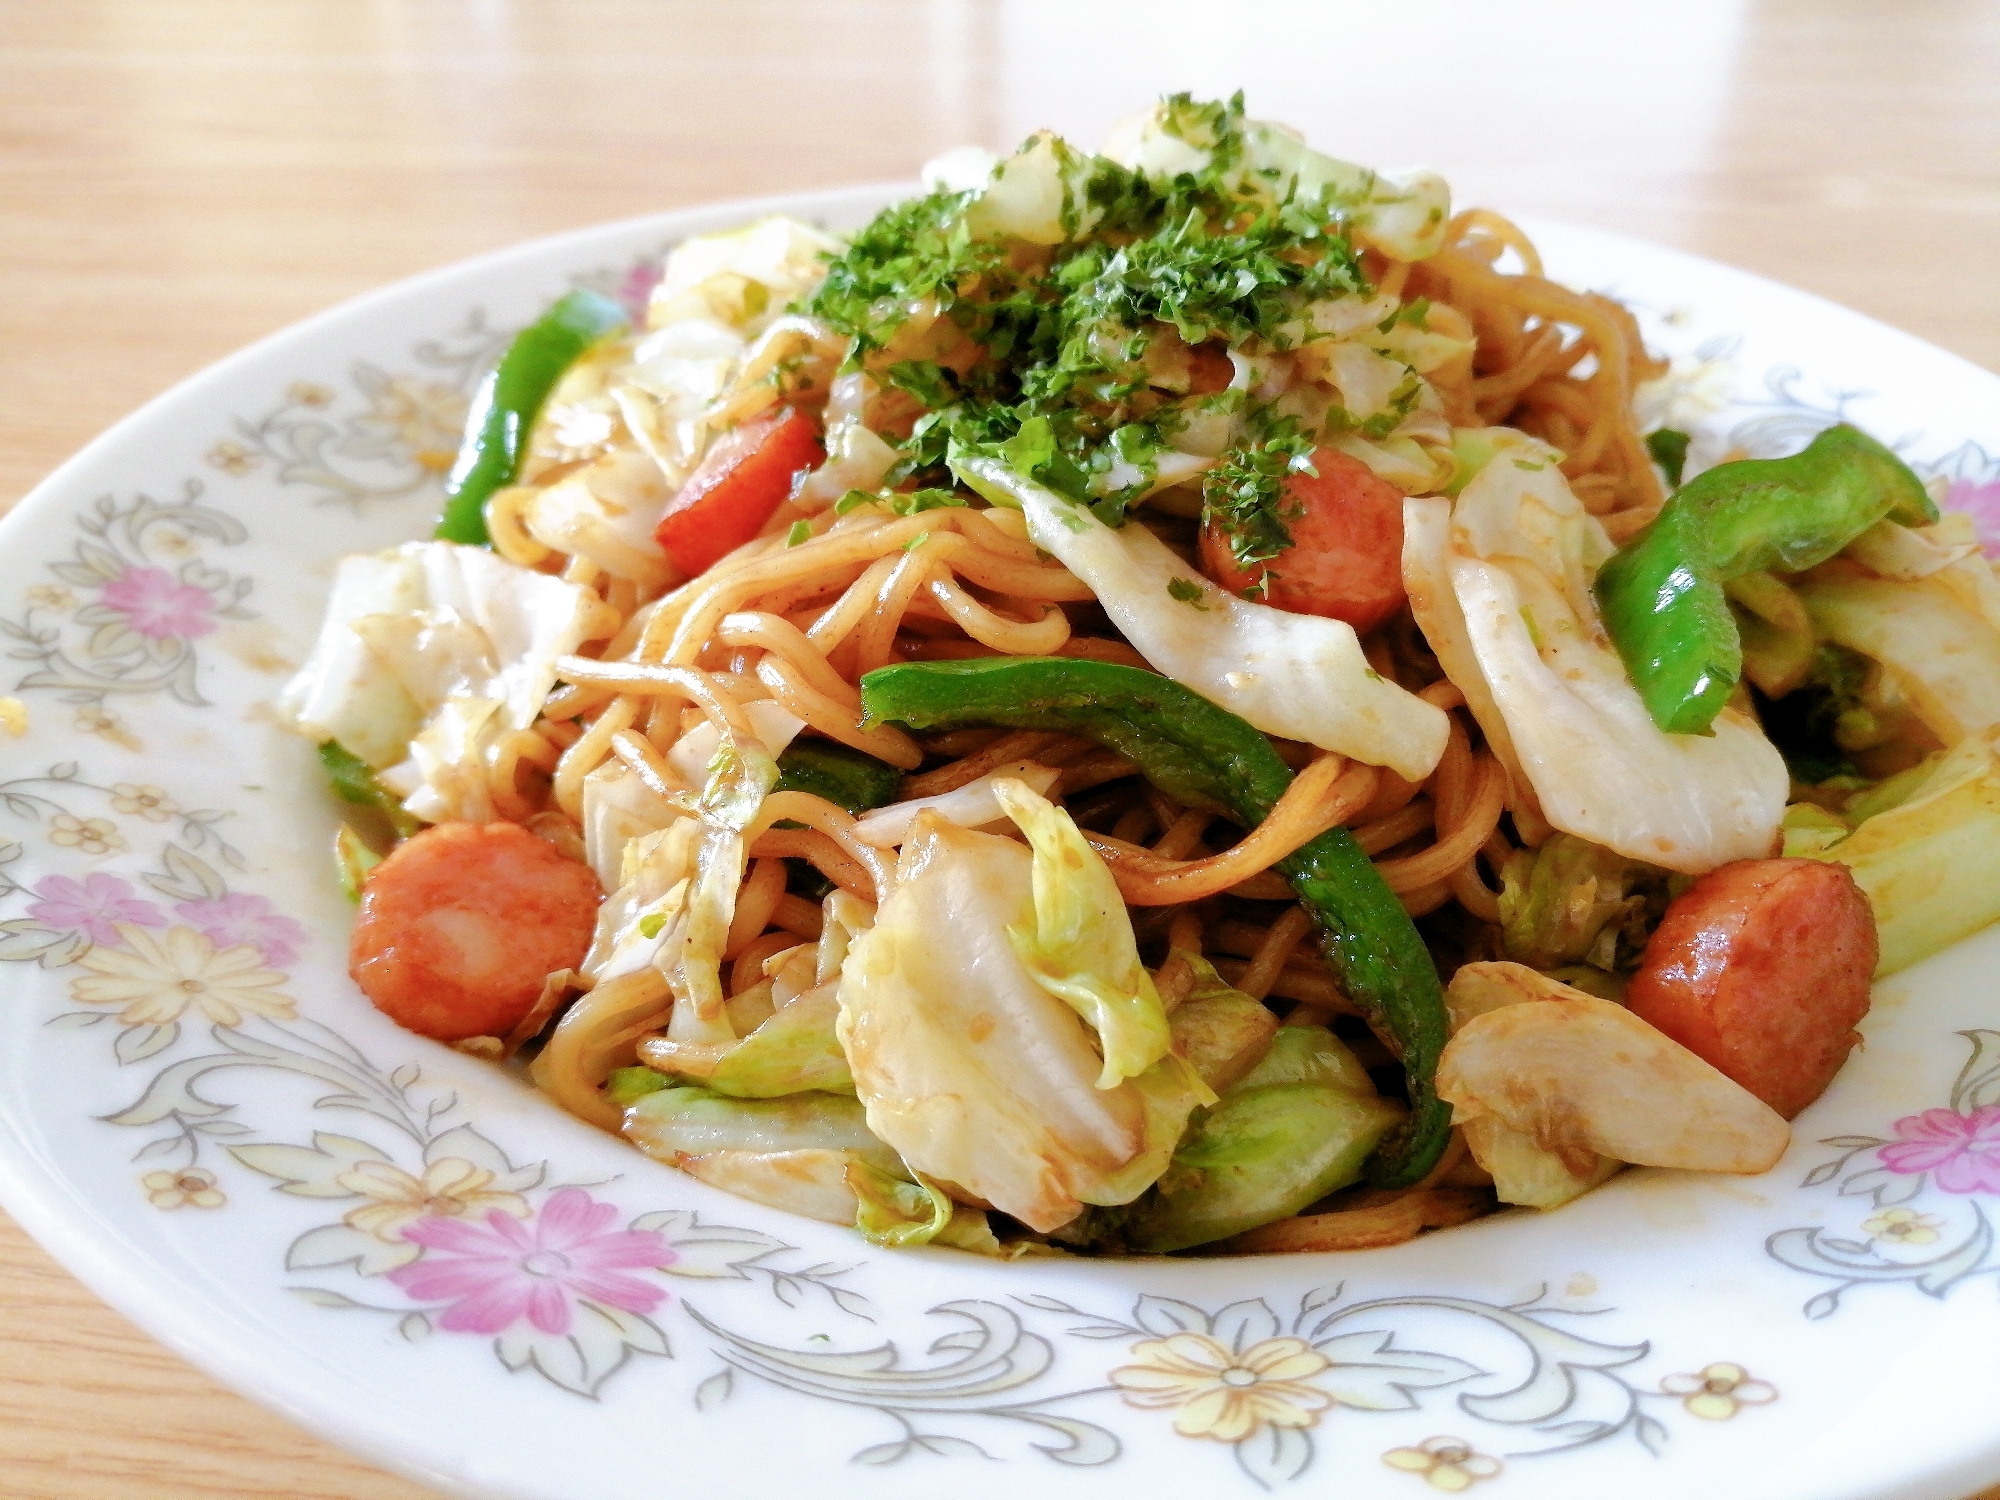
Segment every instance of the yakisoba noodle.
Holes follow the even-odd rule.
[[[626,663],[564,663],[582,711],[496,743],[489,762],[496,804],[518,819],[545,809],[579,817],[582,778],[614,755],[662,792],[689,792],[663,760],[689,721],[659,707],[684,704],[722,727],[747,701],[774,699],[822,734],[915,772],[922,748],[892,727],[857,731],[860,675],[894,659],[952,659],[984,654],[1135,659],[1123,641],[1075,636],[1058,605],[1091,599],[1090,587],[1058,565],[1038,560],[1013,511],[950,511],[898,519],[863,510],[809,518],[810,540],[787,545],[790,520],[658,601],[635,600],[626,581],[603,577],[605,602],[625,615],[612,644],[639,634]],[[1330,826],[1349,826],[1413,916],[1456,900],[1484,922],[1498,920],[1497,871],[1514,847],[1500,831],[1507,779],[1492,754],[1476,751],[1461,711],[1436,772],[1419,784],[1326,754],[1312,758],[1269,818],[1248,834],[1224,827],[1214,853],[1202,841],[1216,820],[1135,788],[1107,831],[1089,836],[1134,908],[1175,908],[1231,892],[1268,901],[1287,894],[1270,866]],[[1464,402],[1481,422],[1535,421],[1551,435],[1575,431],[1596,436],[1583,458],[1564,465],[1594,509],[1635,528],[1657,508],[1662,492],[1631,423],[1630,388],[1653,370],[1623,309],[1544,282],[1531,243],[1505,219],[1480,210],[1451,221],[1451,271],[1415,270],[1440,322],[1455,318],[1482,336],[1460,386],[1436,380],[1447,401]],[[850,834],[855,819],[823,799],[787,792],[771,799],[760,825],[788,818],[807,828],[759,833],[724,956],[736,995],[762,981],[765,961],[817,936],[805,902],[783,895],[781,858],[805,858],[838,887],[872,901],[887,895],[894,872]],[[662,1024],[671,1004],[664,981],[649,971],[614,981],[575,1003],[537,1061],[535,1080],[575,1113],[614,1129],[620,1112],[602,1103],[601,1086]],[[1237,988],[1327,1020],[1354,1011],[1303,946],[1312,920],[1295,902],[1260,926],[1229,920],[1211,948],[1199,916],[1176,912],[1173,952],[1211,958]],[[1099,786],[1091,746],[1040,733],[995,733],[992,743],[907,779],[905,796],[935,796],[1023,757],[1087,768],[1084,786],[1058,782],[1060,797]],[[537,544],[514,519],[535,493],[531,482],[495,497],[494,546],[510,561],[583,579],[599,570]],[[1323,1223],[1313,1244],[1390,1243],[1438,1220],[1398,1209],[1351,1230]],[[1463,705],[1451,683],[1403,667],[1392,675],[1443,707]],[[1526,263],[1518,274],[1491,269],[1507,248]],[[1600,373],[1580,380],[1569,372],[1592,357]],[[1371,654],[1394,668],[1386,645]]]
[[[1635,388],[1662,373],[1624,307],[1548,280],[1533,243],[1490,210],[1445,214],[1442,184],[1362,174],[1224,108],[1173,100],[1123,136],[1124,168],[1038,137],[971,189],[888,211],[844,252],[778,220],[676,251],[642,334],[591,352],[555,388],[513,482],[485,500],[483,530],[512,578],[561,582],[540,710],[440,741],[436,716],[382,779],[427,820],[515,821],[599,870],[609,896],[592,951],[551,976],[513,1031],[474,1050],[532,1053],[531,1077],[568,1110],[731,1190],[889,1235],[999,1249],[988,1224],[1078,1247],[1293,1249],[1383,1245],[1487,1211],[1501,1197],[1547,1206],[1601,1181],[1597,1149],[1505,1134],[1456,1082],[1459,1129],[1433,1138],[1416,1165],[1352,1186],[1369,1143],[1441,1118],[1429,1092],[1469,1068],[1477,1049],[1439,1046],[1494,1005],[1530,997],[1576,1007],[1623,983],[1670,889],[1621,832],[1583,839],[1528,725],[1508,717],[1473,637],[1493,618],[1578,680],[1607,649],[1582,573],[1659,513],[1665,488],[1632,414]],[[980,880],[1029,898],[1021,836],[1033,847],[1033,918],[1005,931],[1039,1011],[962,1017],[939,1035],[1041,1035],[1039,1061],[1008,1078],[960,1075],[953,1108],[1014,1110],[1035,1096],[1076,1135],[1046,1161],[980,1163],[915,1135],[893,1080],[949,1066],[909,1050],[963,986],[932,971],[951,956],[893,946],[895,931],[976,947]],[[1172,1153],[1222,1130],[1240,1089],[1358,1089],[1352,1157],[1285,1209],[1163,1230],[1160,1204],[1201,1177]],[[1245,654],[1205,690],[1242,718],[1168,696],[1237,747],[1220,769],[1169,722],[1139,735],[1028,706],[989,719],[873,714],[866,684],[929,663],[943,692],[975,662],[1075,663],[1037,681],[1125,683],[1135,720],[1201,631]],[[1454,995],[1415,1018],[1367,947],[1395,907],[1418,919]],[[1307,711],[1312,741],[1257,733],[1259,673],[1311,660],[1299,692],[1370,702],[1378,730]],[[1720,1073],[1693,1108],[1742,1126],[1726,1150],[1662,1164],[1758,1171],[1783,1122]],[[803,422],[825,438],[716,558],[702,528],[737,523],[755,463]],[[1712,778],[1765,786],[1776,752],[1733,728],[1697,751]],[[876,790],[843,792],[783,769],[799,752],[834,756]],[[1164,139],[1208,153],[1195,175],[1145,177],[1147,153]],[[1394,589],[1391,609],[1348,609],[1340,580],[1372,567]],[[484,784],[455,803],[439,744],[468,745]],[[1508,964],[1536,920],[1565,934],[1536,970]],[[1080,1094],[1046,1071],[1065,1049],[1103,1074]],[[1003,191],[1014,173],[1056,192],[1062,214],[1037,221],[1034,196]],[[777,1130],[762,1101],[807,1099],[812,1126]],[[1516,501],[1542,518],[1511,535],[1477,512]],[[1643,844],[1684,872],[1736,858],[1680,853],[1665,836]],[[1124,911],[1062,906],[1070,876]],[[1566,525],[1566,551],[1536,575],[1536,538]],[[1357,507],[1326,523],[1308,476]],[[1431,963],[1401,916],[1401,971]],[[1299,229],[1293,204],[1310,191],[1328,222]],[[706,1110],[698,1151],[669,1113]],[[1374,1088],[1404,1074],[1411,1116]],[[1438,514],[1471,528],[1436,553]],[[368,885],[370,908],[394,908],[387,874]],[[768,739],[795,747],[758,781]],[[1185,229],[1205,215],[1236,244]]]
[[[1601,519],[1614,541],[1624,541],[1653,518],[1664,498],[1661,482],[1630,413],[1637,384],[1665,373],[1665,363],[1648,356],[1630,311],[1601,294],[1576,292],[1545,279],[1534,245],[1514,224],[1489,209],[1474,209],[1453,217],[1439,253],[1407,269],[1409,293],[1430,297],[1445,321],[1457,317],[1477,342],[1467,361],[1430,375],[1454,424],[1509,425],[1543,438],[1564,453],[1562,468],[1577,496]],[[1511,251],[1522,267],[1510,275],[1495,266]]]

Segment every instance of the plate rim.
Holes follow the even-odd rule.
[[[217,1336],[192,1306],[184,1308],[128,1268],[158,1261],[134,1242],[96,1234],[81,1188],[1,1121],[6,1141],[21,1148],[0,1150],[0,1202],[51,1256],[130,1322],[215,1380],[347,1453],[445,1493],[467,1497],[534,1496],[541,1490],[449,1473],[428,1465],[367,1412],[302,1401],[268,1377],[268,1357],[238,1340]],[[888,182],[697,203],[564,230],[475,254],[374,287],[285,325],[186,376],[124,415],[42,478],[0,520],[0,547],[18,541],[62,504],[75,504],[90,487],[83,478],[139,429],[191,404],[276,351],[333,329],[393,301],[505,270],[516,264],[631,236],[693,234],[704,221],[743,220],[778,211],[803,216],[869,201],[885,203],[912,191],[910,182]],[[1950,360],[1955,374],[2000,388],[2000,374],[1894,326],[1811,292],[1669,245],[1589,225],[1524,214],[1515,219],[1533,234],[1582,235],[1619,254],[1628,250],[1716,272],[1782,300],[1816,322],[1862,326],[1934,361]],[[1983,1446],[1935,1460],[1924,1470],[1906,1469],[1895,1493],[1899,1500],[1923,1494],[1949,1500],[1962,1492],[1961,1474],[2000,1473],[2000,1432]]]

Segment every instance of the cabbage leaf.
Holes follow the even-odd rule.
[[[1027,760],[1007,765],[956,789],[931,796],[886,804],[866,813],[856,822],[856,836],[864,843],[881,848],[895,847],[910,835],[922,814],[928,811],[964,828],[983,828],[1006,817],[994,790],[998,781],[1011,778],[1028,786],[1035,793],[1045,795],[1060,777],[1060,771]]]
[[[589,589],[506,561],[483,548],[429,540],[341,560],[314,652],[278,696],[278,708],[291,726],[317,743],[333,739],[378,772],[380,781],[403,797],[406,810],[427,821],[491,821],[495,814],[486,786],[484,752],[498,734],[531,726],[556,681],[556,660],[615,627],[617,618]]]
[[[845,1152],[883,1172],[900,1175],[906,1172],[898,1155],[870,1131],[860,1105],[850,1098],[819,1092],[803,1093],[780,1099],[746,1100],[729,1098],[703,1088],[682,1086],[645,1093],[626,1110],[622,1132],[646,1153],[670,1164],[724,1150],[760,1153],[824,1150]]]
[[[1163,1170],[1197,1097],[1183,1065],[1170,1057],[1110,1089],[1096,1087],[1105,1068],[1088,1028],[1068,1004],[1049,993],[1016,954],[1008,929],[1036,929],[1032,855],[1012,839],[964,830],[930,817],[903,847],[896,888],[878,909],[873,927],[854,938],[841,970],[839,1035],[870,1127],[914,1168],[960,1197],[990,1204],[1041,1231],[1058,1228],[1088,1204],[1128,1202]]]
[[[684,907],[670,924],[656,962],[666,976],[675,1001],[666,1033],[673,1042],[715,1044],[736,1040],[726,1011],[720,966],[747,861],[746,831],[780,777],[776,760],[760,740],[731,733],[709,760],[708,776],[698,800],[695,870]]]
[[[1690,873],[1769,853],[1775,846],[1790,784],[1783,759],[1747,713],[1725,707],[1709,736],[1670,735],[1658,730],[1603,631],[1590,583],[1612,548],[1600,524],[1584,510],[1561,475],[1556,450],[1511,429],[1487,429],[1475,437],[1491,455],[1454,501],[1406,499],[1404,577],[1418,623],[1518,787],[1530,787],[1551,825],[1631,858]]]
[[[2000,630],[1972,611],[1938,581],[1855,578],[1831,578],[1803,583],[1798,591],[1820,635],[1883,664],[1923,723],[1948,747],[2000,722]]]
[[[630,840],[624,847],[617,884],[608,886],[612,893],[599,907],[593,942],[580,968],[594,985],[653,963],[665,943],[667,926],[681,915],[696,866],[696,843],[700,828],[696,820],[679,816],[666,826]]]
[[[1236,1086],[1243,1089],[1298,1083],[1328,1087],[1364,1097],[1376,1095],[1374,1082],[1351,1049],[1324,1025],[1282,1025],[1261,1060]]]
[[[1565,833],[1555,833],[1537,849],[1518,851],[1505,862],[1499,905],[1503,947],[1508,959],[1544,971],[1582,964],[1610,973],[1633,962],[1663,911],[1669,895],[1667,871]]]
[[[675,801],[660,795],[619,759],[612,756],[584,777],[582,792],[582,829],[586,859],[606,891],[617,892],[628,878],[625,871],[627,849],[642,836],[663,830],[687,811]]]
[[[704,1083],[714,1091],[736,1097],[765,1099],[808,1090],[853,1094],[853,1079],[835,1032],[839,1010],[835,988],[831,983],[807,990],[782,1007],[722,1055]]]
[[[1108,867],[1079,832],[1067,811],[1056,807],[1021,780],[1003,778],[993,782],[992,795],[1025,836],[1032,849],[1033,922],[1008,927],[1007,936],[1018,958],[1041,988],[1070,1006],[1096,1031],[1104,1061],[1096,1086],[1106,1090],[1140,1074],[1169,1053],[1172,1039],[1165,1012],[1150,975],[1141,962],[1128,910]]]
[[[681,735],[667,753],[668,764],[692,787],[702,787],[709,778],[714,757],[723,744],[723,736],[712,721],[704,719]],[[803,720],[771,699],[757,699],[741,706],[748,722],[768,754],[774,758],[781,756],[805,726]]]
[[[560,552],[581,555],[616,577],[632,580],[647,594],[656,594],[677,576],[655,537],[655,529],[672,493],[658,464],[637,448],[611,451],[538,491],[522,512],[522,525],[537,542]]]
[[[1352,627],[1342,621],[1294,613],[1243,600],[1206,582],[1188,579],[1189,566],[1141,524],[1112,529],[1089,511],[992,457],[954,451],[952,465],[961,478],[990,502],[1024,511],[1031,539],[1089,584],[1120,631],[1155,668],[1270,734],[1308,742],[1419,781],[1430,773],[1441,755],[1450,729],[1445,713],[1372,671]],[[1185,598],[1191,582],[1199,596]]]
[[[1970,735],[1933,763],[1899,803],[1864,819],[1850,836],[1814,847],[1799,846],[1801,855],[1846,864],[1874,910],[1880,947],[1877,978],[1894,973],[2000,919],[2000,727]]]
[[[1120,1234],[1129,1248],[1160,1253],[1210,1242],[1279,1220],[1356,1181],[1368,1152],[1406,1113],[1401,1105],[1377,1097],[1372,1081],[1348,1048],[1322,1026],[1279,1027],[1260,1060],[1189,1127],[1155,1189],[1120,1217]]]
[[[1168,1016],[1175,1052],[1183,1058],[1209,1090],[1220,1094],[1256,1067],[1272,1047],[1279,1020],[1267,1006],[1229,985],[1206,959],[1183,951],[1174,955],[1175,961],[1191,965],[1196,980],[1188,995]]]
[[[852,1226],[874,1243],[897,1247],[933,1243],[996,1256],[1010,1254],[994,1237],[981,1210],[957,1204],[933,1184],[912,1180],[900,1167],[890,1171],[856,1150],[808,1148],[772,1151],[725,1148],[677,1159],[680,1169],[711,1185],[748,1200],[829,1223]]]
[[[1226,107],[1194,105],[1183,97],[1165,101],[1112,127],[1102,154],[1162,185],[1215,167],[1223,172],[1222,186],[1245,197],[1268,202],[1315,199],[1335,211],[1359,240],[1402,262],[1420,260],[1439,250],[1450,211],[1449,190],[1443,179],[1427,171],[1396,178],[1318,153],[1282,125],[1242,119]]]
[[[597,933],[584,968],[597,982],[650,963],[662,971],[674,1000],[666,1037],[677,1046],[720,1047],[736,1042],[719,969],[747,860],[746,831],[780,777],[775,759],[759,738],[732,733],[718,737],[700,792],[670,802],[607,773],[593,803],[586,778],[587,850],[594,864],[610,858],[607,845],[655,815],[670,815],[664,827],[628,835],[619,855],[620,881],[600,910]]]
[[[1480,1137],[1469,1129],[1479,1121],[1493,1120],[1556,1160],[1583,1189],[1604,1170],[1600,1158],[1689,1170],[1756,1174],[1772,1167],[1789,1145],[1790,1129],[1775,1111],[1688,1049],[1659,1032],[1618,1004],[1586,994],[1518,964],[1476,963],[1460,967],[1447,996],[1455,1028],[1436,1072],[1438,1095],[1450,1102],[1478,1157]],[[1505,1158],[1490,1152],[1477,1158],[1491,1171]]]

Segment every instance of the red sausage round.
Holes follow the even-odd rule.
[[[350,973],[373,1003],[399,1025],[442,1041],[507,1034],[537,1001],[549,973],[580,964],[589,946],[602,893],[594,873],[518,825],[500,822],[483,825],[450,822],[426,829],[404,842],[369,874],[350,946]]]
[[[1822,1094],[1859,1038],[1854,1028],[1866,1011],[1879,948],[1872,910],[1844,865],[1804,859],[1765,859],[1730,863],[1705,875],[1669,905],[1626,992],[1626,1003],[1636,1015],[1703,1058],[1788,1119]]]
[[[1192,347],[1189,352],[1189,394],[1194,395],[1205,395],[1217,393],[1228,388],[1234,379],[1235,367],[1228,355],[1226,343],[1212,340]]]
[[[1336,449],[1321,447],[1312,456],[1317,475],[1295,474],[1284,481],[1284,514],[1293,544],[1270,561],[1269,587],[1260,600],[1284,610],[1345,620],[1361,633],[1376,627],[1400,608],[1406,598],[1401,573],[1403,495],[1359,460]],[[1236,564],[1224,532],[1213,522],[1202,531],[1200,548],[1203,570],[1219,585],[1239,595],[1262,581],[1262,570],[1245,570]]]

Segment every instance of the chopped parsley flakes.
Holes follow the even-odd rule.
[[[1273,559],[1293,543],[1287,522],[1298,518],[1298,512],[1284,506],[1284,479],[1295,473],[1318,474],[1311,461],[1315,442],[1288,416],[1254,423],[1263,429],[1204,476],[1203,493],[1205,510],[1225,533],[1238,566],[1251,570]]]
[[[1661,428],[1647,435],[1644,441],[1650,456],[1663,472],[1670,490],[1679,488],[1691,440],[1689,433],[1669,428]]]
[[[896,516],[906,517],[941,508],[964,507],[969,503],[964,497],[951,490],[940,488],[924,488],[909,492],[886,491],[875,493],[852,489],[834,504],[836,516],[844,516],[860,506],[872,504],[883,506]]]
[[[1321,336],[1310,315],[1314,303],[1372,293],[1344,227],[1344,205],[1286,190],[1243,168],[1243,98],[1201,103],[1184,94],[1164,101],[1161,128],[1209,154],[1202,170],[1154,180],[1108,159],[1057,149],[1063,177],[1062,243],[1046,245],[974,232],[976,192],[941,192],[893,206],[855,236],[802,309],[854,340],[851,362],[918,405],[887,481],[893,487],[918,486],[913,495],[848,495],[835,509],[878,502],[903,515],[952,501],[916,498],[948,494],[953,453],[993,455],[1116,526],[1154,483],[1158,457],[1191,420],[1224,411],[1243,435],[1202,483],[1205,507],[1244,567],[1265,563],[1291,544],[1281,495],[1286,476],[1309,470],[1316,436],[1285,417],[1189,389],[1190,351],[1215,344],[1256,354],[1285,350]],[[1413,375],[1385,411],[1361,423],[1334,411],[1331,425],[1380,436],[1400,423],[1422,389]],[[1419,300],[1390,317],[1422,328],[1427,305]]]

